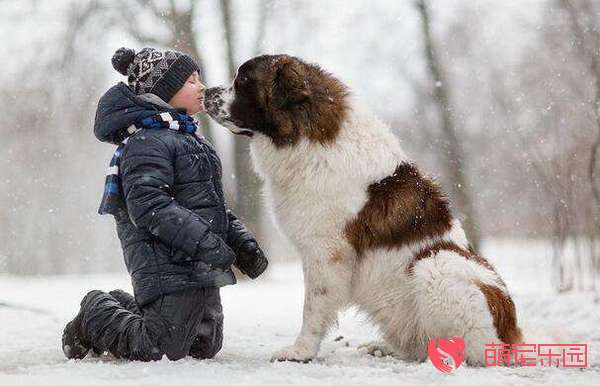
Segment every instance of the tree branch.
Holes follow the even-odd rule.
[[[595,97],[591,107],[594,112],[596,122],[597,130],[596,138],[592,144],[590,150],[590,160],[588,166],[588,177],[595,203],[600,206],[600,188],[596,182],[598,154],[600,150],[600,62],[598,58],[598,54],[600,47],[600,35],[596,25],[584,25],[585,22],[581,21],[580,14],[573,3],[569,0],[561,0],[560,3],[567,12],[571,20],[571,28],[576,38],[577,42],[578,51],[583,58],[589,60],[589,66],[590,72],[595,80]],[[583,12],[591,17],[588,13],[592,11],[589,5],[584,0],[577,3],[582,4],[584,8]],[[588,39],[591,40],[588,45]]]

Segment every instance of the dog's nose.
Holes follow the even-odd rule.
[[[215,98],[217,96],[222,92],[223,88],[224,87],[212,87],[205,90],[205,99],[207,99],[207,100]]]
[[[220,105],[219,101],[221,101],[220,97],[223,89],[222,87],[210,87],[205,92],[204,104],[205,108],[209,115],[213,115],[217,113]]]

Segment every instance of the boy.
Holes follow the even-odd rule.
[[[221,181],[221,163],[212,146],[202,138],[196,136],[196,123],[190,116],[203,110],[204,85],[200,82],[197,65],[188,55],[173,51],[160,52],[147,47],[137,54],[131,49],[121,48],[112,56],[113,67],[128,78],[128,85],[120,83],[113,87],[100,99],[95,119],[94,135],[101,141],[119,145],[111,163],[99,212],[114,214],[127,268],[131,276],[135,298],[121,290],[109,292],[91,291],[82,299],[80,312],[65,328],[62,339],[63,351],[68,358],[82,359],[91,348],[98,353],[108,351],[117,357],[144,361],[161,359],[164,353],[172,361],[189,355],[197,358],[211,358],[220,350],[222,343],[222,327],[223,319],[219,287],[237,282],[229,266],[234,265],[251,278],[256,278],[266,269],[268,262],[253,236],[226,206]]]

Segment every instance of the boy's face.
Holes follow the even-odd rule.
[[[204,97],[205,85],[201,83],[198,72],[194,72],[187,80],[181,88],[171,99],[168,103],[175,108],[184,108],[188,114],[191,115],[204,111]]]

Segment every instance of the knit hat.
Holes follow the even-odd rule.
[[[122,74],[128,76],[128,83],[131,89],[137,94],[151,93],[157,95],[167,103],[185,83],[189,76],[195,71],[199,71],[198,66],[190,56],[176,51],[167,51],[161,52],[151,48],[143,48],[140,52],[136,53],[133,49],[122,47],[117,50],[112,58],[112,64],[115,69]]]

